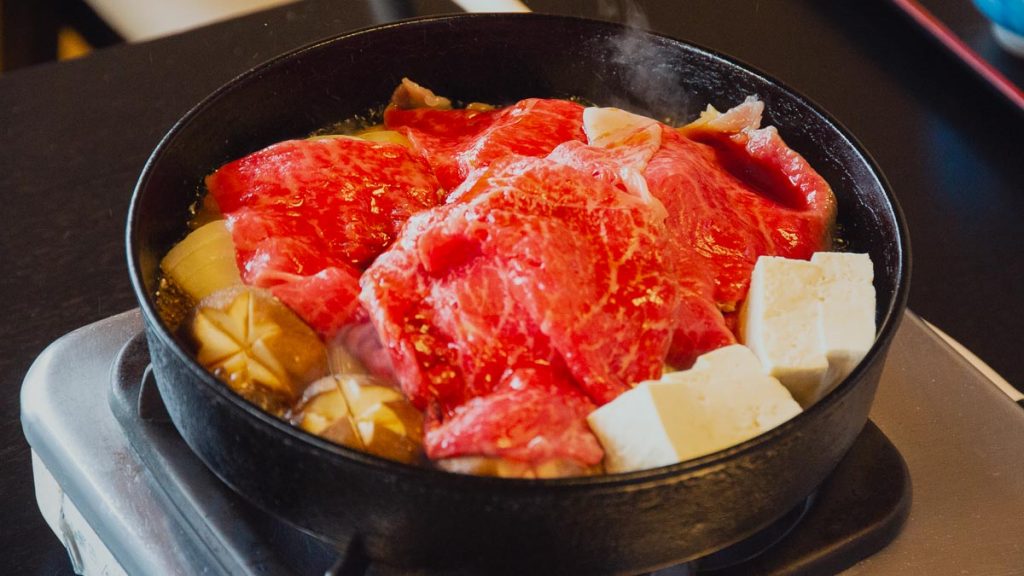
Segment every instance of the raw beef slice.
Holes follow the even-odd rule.
[[[359,272],[390,244],[402,223],[415,213],[441,202],[441,188],[425,163],[401,146],[368,142],[345,136],[281,142],[223,166],[206,179],[207,188],[228,220],[243,281],[269,290],[326,338],[339,328],[361,316],[357,297]]]
[[[457,187],[472,170],[488,166],[491,162],[511,154],[538,157],[545,156],[561,143],[572,140],[586,141],[582,129],[582,106],[565,100],[530,98],[501,109],[489,110],[440,110],[428,108],[404,109],[390,106],[385,112],[385,124],[388,129],[400,131],[409,139],[415,151],[427,160],[443,187],[449,191]]]
[[[752,269],[759,255],[772,255],[806,260],[814,252],[827,247],[836,212],[835,198],[827,182],[798,154],[785,144],[774,127],[758,128],[763,105],[754,98],[711,120],[703,119],[678,131],[664,127],[661,147],[648,164],[645,174],[651,193],[662,201],[668,212],[668,226],[683,244],[689,244],[714,278],[714,299],[722,309],[732,312],[745,297]]]
[[[773,127],[758,128],[763,105],[755,99],[751,99],[724,114],[706,114],[701,120],[679,131],[663,126],[661,147],[649,160],[644,174],[650,193],[665,205],[667,216],[666,224],[676,256],[685,306],[667,360],[681,369],[689,366],[700,354],[734,342],[735,312],[746,296],[753,267],[761,254],[806,259],[815,251],[827,249],[837,208],[831,188],[798,153],[787,147]]]
[[[612,108],[587,108],[582,115],[589,146],[562,146],[551,157],[562,154],[560,159],[645,201],[664,214],[667,236],[666,257],[673,261],[680,298],[678,322],[667,361],[679,368],[689,367],[699,354],[736,342],[732,328],[733,312],[745,297],[753,265],[761,254],[803,259],[827,246],[835,212],[835,201],[829,186],[798,154],[786,146],[774,128],[758,129],[764,104],[753,97],[722,115],[710,107],[698,120],[679,131],[645,117]]]
[[[650,191],[645,174],[650,161],[661,148],[665,126],[652,119],[613,108],[589,108],[584,111],[584,127],[590,146],[566,144],[550,155],[566,163],[587,171],[647,203],[666,220],[664,257],[673,263],[674,277],[680,300],[675,331],[670,349],[670,363],[685,368],[700,354],[735,342],[735,337],[713,299],[714,283],[712,273],[703,260],[697,258],[690,239],[678,227],[679,205],[668,203],[674,210],[672,219],[661,200]]]
[[[641,380],[658,377],[673,328],[678,298],[668,261],[663,258],[664,226],[649,205],[584,171],[544,158],[509,157],[496,162],[464,184],[463,200],[413,216],[395,244],[368,269],[362,280],[362,300],[392,357],[398,379],[412,402],[428,412],[427,456],[501,455],[526,461],[587,456],[587,465],[600,461],[600,450],[580,450],[579,446],[596,445],[582,419],[593,405],[602,405]],[[562,440],[531,444],[529,434],[508,436],[491,413],[515,398],[525,401],[517,429],[545,430],[544,437]],[[525,386],[539,370],[558,385]],[[544,398],[545,409],[528,407]]]

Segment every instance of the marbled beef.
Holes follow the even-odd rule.
[[[522,393],[523,402],[545,397],[554,402],[546,409],[525,408],[518,416],[540,419],[519,426],[557,429],[556,437],[572,437],[560,457],[585,454],[600,458],[600,452],[568,448],[589,445],[593,441],[583,419],[591,407],[610,401],[635,383],[659,375],[673,329],[678,298],[671,263],[662,256],[665,239],[663,217],[643,201],[588,173],[550,158],[512,157],[497,160],[456,191],[460,201],[413,216],[394,246],[379,257],[362,277],[362,300],[392,357],[400,383],[412,402],[429,413],[426,446],[429,457],[500,453],[529,461],[552,457],[551,447],[532,446],[529,437],[491,433],[476,418],[493,419],[482,406],[504,406]],[[517,387],[523,373],[541,371],[558,381],[557,386]],[[463,439],[454,430],[470,431],[474,441]]]
[[[495,160],[511,154],[540,157],[545,156],[561,143],[572,140],[586,141],[582,129],[582,105],[563,100],[530,98],[501,109],[489,110],[469,110],[465,109],[443,110],[428,108],[403,109],[392,105],[385,112],[385,124],[388,129],[399,131],[409,139],[415,151],[423,156],[430,164],[439,180],[446,190],[453,191],[474,169],[486,167]]]
[[[401,224],[413,214],[442,201],[440,186],[423,160],[413,156],[402,146],[368,142],[348,137],[325,137],[281,142],[223,166],[206,179],[207,188],[228,220],[243,282],[268,289],[325,337],[333,334],[339,327],[359,318],[358,279],[362,269],[390,244]]]

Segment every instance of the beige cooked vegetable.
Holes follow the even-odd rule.
[[[169,251],[161,263],[161,271],[194,300],[198,301],[219,290],[242,284],[236,262],[233,240],[224,220],[218,220],[201,226],[189,234]]]
[[[430,90],[412,81],[407,78],[403,78],[401,82],[392,95],[390,105],[405,109],[426,108],[431,108],[441,110],[448,110],[452,108],[450,99],[436,95]]]
[[[340,138],[358,139],[378,143],[387,143],[400,145],[407,148],[411,148],[411,143],[404,135],[396,131],[383,129],[383,125],[376,125],[372,127],[354,134],[332,134],[316,135],[307,139],[312,140],[318,140]]]
[[[414,463],[423,460],[422,439],[422,416],[399,391],[366,374],[347,373],[321,379],[309,387],[292,413],[291,421],[305,430],[340,444],[401,462]]]
[[[411,148],[411,144],[407,138],[402,134],[396,131],[383,129],[375,127],[356,134],[355,136],[364,140],[380,143],[388,143],[401,145],[407,148]]]
[[[373,377],[361,375],[338,376],[339,386],[347,399],[360,436],[368,452],[387,458],[410,463],[418,461],[422,455],[422,414],[410,404],[401,392],[383,384]]]
[[[328,376],[317,381],[308,387],[290,420],[302,429],[336,443],[361,450],[366,449],[357,431],[347,402],[333,376]]]
[[[757,97],[748,96],[743,103],[734,107],[725,113],[720,112],[713,106],[709,104],[696,120],[679,128],[678,131],[684,134],[689,134],[706,130],[727,133],[737,133],[747,129],[756,129],[760,126],[765,105]]]
[[[191,325],[191,335],[197,347],[197,360],[238,393],[268,411],[280,415],[300,398],[308,384],[328,374],[326,349],[315,333],[290,310],[268,293],[245,286],[219,291],[199,303]]]
[[[224,215],[221,212],[219,206],[214,198],[211,194],[205,194],[194,208],[195,213],[193,217],[189,222],[190,229],[197,229],[211,222],[224,219]]]

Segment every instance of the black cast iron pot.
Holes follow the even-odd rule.
[[[909,255],[905,225],[895,201],[874,164],[846,132],[817,107],[778,82],[714,52],[673,39],[595,21],[524,14],[454,16],[403,22],[339,36],[282,56],[235,79],[194,108],[163,139],[143,171],[132,202],[127,234],[130,273],[143,313],[158,386],[181,435],[215,474],[257,506],[341,548],[355,543],[373,561],[398,567],[471,573],[636,573],[699,557],[743,539],[799,504],[829,474],[864,426],[891,339],[904,309],[908,287]],[[184,233],[187,210],[203,177],[223,163],[283,139],[301,137],[329,124],[382,105],[403,75],[461,101],[508,102],[530,96],[571,97],[677,120],[691,120],[708,102],[723,110],[756,93],[766,102],[766,120],[831,183],[838,198],[842,233],[852,251],[868,251],[875,264],[879,336],[863,363],[826,398],[782,426],[733,448],[680,464],[628,474],[556,480],[512,480],[457,475],[390,462],[323,441],[259,411],[206,372],[158,318],[154,304],[159,259]]]

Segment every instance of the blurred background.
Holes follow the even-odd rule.
[[[127,41],[148,40],[236,16],[296,1],[292,0],[0,0],[0,73],[44,62],[74,58],[96,49]]]
[[[124,42],[134,42],[152,39],[299,0],[0,0],[0,73],[41,63],[78,57],[92,50]],[[948,45],[963,40],[980,54],[981,58],[1006,73],[1005,57],[996,44],[1024,58],[1024,0],[961,0],[950,2],[931,0],[888,0],[902,9],[956,52],[961,52],[957,47]],[[538,0],[532,5],[537,9],[565,13],[598,13],[605,18],[615,20],[625,12],[637,11],[634,0]],[[522,0],[451,0],[456,5],[475,11],[513,11],[526,8]],[[379,6],[388,9],[407,3],[403,0],[379,0]],[[685,5],[669,1],[675,13],[685,13]],[[993,23],[991,33],[985,20],[978,16],[978,7]],[[339,9],[343,11],[347,0],[337,0]],[[933,15],[927,10],[939,6],[940,14]]]

